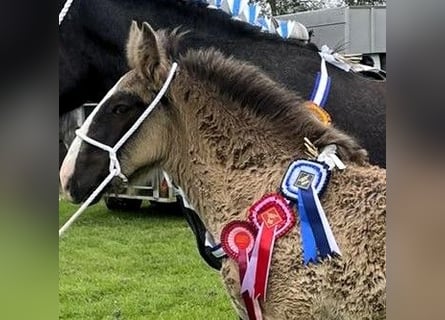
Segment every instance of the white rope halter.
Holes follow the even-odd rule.
[[[166,92],[172,80],[177,68],[177,62],[173,63],[167,78],[161,89],[155,98],[147,108],[131,127],[112,148],[111,147],[89,137],[77,129],[76,134],[80,139],[109,153],[110,162],[108,175],[81,206],[59,230],[59,237],[64,233],[97,196],[107,185],[114,177],[119,176],[126,181],[127,179],[121,172],[121,168],[117,156],[117,152],[122,145],[127,141],[154,109]]]
[[[65,17],[69,10],[74,0],[67,0],[64,5],[59,14],[59,26],[60,26]]]

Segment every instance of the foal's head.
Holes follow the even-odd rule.
[[[127,57],[129,66],[131,70],[123,76],[101,101],[80,129],[80,132],[95,140],[112,147],[130,128],[156,96],[167,77],[176,54],[177,42],[181,36],[175,29],[170,35],[163,31],[155,32],[147,23],[143,23],[141,29],[133,20],[127,45]],[[171,137],[169,133],[171,129],[169,118],[172,112],[168,90],[153,111],[134,134],[119,150],[117,154],[123,174],[129,177],[139,169],[162,165],[163,160],[168,156]],[[109,157],[107,152],[89,144],[76,137],[63,163],[60,174],[63,189],[70,200],[74,202],[82,202],[100,183],[109,174]],[[112,186],[119,186],[118,179],[114,179]]]

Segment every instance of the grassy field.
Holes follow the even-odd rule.
[[[64,235],[59,244],[59,291],[60,319],[77,319],[81,320],[94,319],[128,320],[145,319],[201,319],[212,320],[237,319],[219,277],[218,273],[206,265],[197,252],[192,233],[185,221],[180,215],[173,213],[166,215],[143,209],[136,213],[123,213],[109,212],[104,205],[100,203],[88,209]],[[62,225],[77,207],[60,200],[59,213],[59,224]]]

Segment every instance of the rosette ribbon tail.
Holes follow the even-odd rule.
[[[266,296],[267,282],[270,269],[271,258],[275,239],[275,232],[276,228],[267,228],[264,223],[262,223],[257,236],[247,271],[242,283],[241,292],[248,292],[252,298],[265,300]]]
[[[267,286],[272,254],[276,236],[275,235],[276,230],[276,226],[269,228],[263,223],[262,232],[259,233],[256,242],[258,242],[259,249],[258,252],[258,258],[257,265],[256,276],[254,284],[254,298],[261,299],[265,302],[266,296]]]
[[[254,297],[254,287],[255,283],[257,266],[258,262],[259,241],[255,240],[254,246],[251,254],[250,259],[248,262],[247,269],[242,281],[241,286],[241,292],[242,294],[247,292],[248,293],[250,297]],[[260,235],[262,232],[263,226],[262,226],[259,231]],[[259,237],[255,238],[258,239]]]
[[[251,264],[249,261],[249,255],[254,249],[256,234],[256,227],[251,222],[243,221],[238,221],[234,220],[226,225],[221,232],[221,244],[228,256],[235,260],[238,266],[240,286],[242,287],[246,277],[251,273]],[[253,296],[249,293],[253,290],[248,291],[241,289],[241,295],[244,302],[249,320],[262,320],[262,314],[257,301],[254,301]]]
[[[317,194],[312,186],[307,189],[299,188],[298,191],[299,206],[298,206],[302,220],[302,230],[305,226],[306,244],[302,244],[304,249],[309,251],[303,255],[306,263],[313,259],[313,242],[309,235],[308,237],[309,232],[306,230],[307,224],[303,222],[303,217],[306,218],[309,223],[318,252],[319,258],[325,258],[329,256],[333,256],[334,254],[341,255],[340,251],[326,217]],[[302,238],[303,236],[303,229],[302,231]],[[303,237],[303,243],[305,240]]]
[[[249,320],[262,320],[262,316],[261,311],[258,305],[258,302],[253,300],[248,291],[242,292],[241,290],[243,300],[245,304]],[[238,261],[240,280],[240,284],[242,284],[245,277],[248,265],[248,256],[247,251],[243,249],[244,250],[240,250]]]
[[[248,261],[246,271],[243,277],[241,284],[241,292],[243,299],[249,298],[252,303],[255,315],[257,316],[257,320],[262,320],[262,313],[259,304],[258,300],[253,298],[254,296],[254,287],[255,283],[258,260],[259,245],[259,241],[256,240],[249,260]],[[250,311],[246,303],[246,307],[250,318]],[[262,225],[258,233],[262,233],[263,226]]]
[[[317,259],[317,250],[315,240],[309,220],[302,201],[298,201],[298,212],[300,219],[300,225],[302,242],[303,254],[303,259],[305,266],[310,262],[316,263]],[[301,198],[300,194],[299,196],[300,200]]]

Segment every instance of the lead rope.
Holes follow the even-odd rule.
[[[172,80],[177,68],[177,62],[173,63],[168,76],[163,86],[155,98],[139,118],[135,122],[132,126],[113,147],[111,147],[89,137],[85,134],[77,130],[76,135],[81,139],[88,143],[109,153],[110,163],[108,176],[101,183],[92,193],[82,205],[59,230],[59,237],[63,235],[63,234],[82,213],[115,176],[120,176],[125,182],[128,179],[122,174],[119,162],[117,158],[117,152],[119,149],[131,136],[135,132],[156,106],[164,95],[168,88]]]
[[[59,14],[59,26],[60,26],[64,19],[64,18],[68,12],[74,0],[67,0],[64,5]]]

